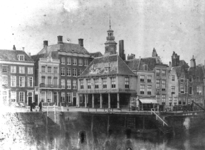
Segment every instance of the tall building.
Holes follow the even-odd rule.
[[[7,105],[15,104],[26,105],[24,106],[29,105],[33,102],[34,102],[34,70],[33,72],[34,67],[34,63],[30,56],[25,53],[25,51],[21,50],[16,50],[15,46],[14,45],[13,50],[0,50],[0,95],[1,103],[3,103]]]
[[[35,84],[36,90],[35,92],[36,96],[37,101],[38,99],[38,104],[41,100],[43,103],[43,105],[51,105],[55,104],[56,105],[60,105],[59,101],[60,97],[60,90],[64,89],[66,87],[60,86],[59,80],[60,82],[59,66],[60,62],[58,58],[57,53],[56,51],[51,51],[46,53],[32,56],[32,58],[35,62]]]
[[[79,97],[78,106],[98,108],[116,108],[129,107],[130,101],[132,97],[136,95],[136,76],[130,69],[121,57],[116,54],[116,44],[117,44],[114,40],[115,38],[113,34],[114,31],[110,28],[108,31],[108,35],[107,40],[105,44],[105,52],[104,56],[100,57],[96,57],[83,72],[79,77],[78,81],[78,95]]]
[[[89,52],[85,49],[83,41],[83,39],[78,39],[79,43],[77,44],[63,42],[63,36],[58,36],[57,39],[57,44],[50,45],[49,46],[47,40],[44,44],[43,49],[36,55],[40,55],[45,54],[52,52],[52,56],[53,55],[55,51],[56,58],[54,59],[58,59],[60,60],[59,65],[59,83],[60,89],[58,93],[59,95],[59,101],[58,105],[71,105],[76,106],[77,90],[77,78],[83,71],[86,68],[93,58],[90,56]]]

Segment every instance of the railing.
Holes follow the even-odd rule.
[[[151,110],[151,114],[154,114],[156,117],[156,121],[158,118],[161,122],[162,120],[163,126],[165,125],[168,126],[168,124],[157,114],[153,108]]]

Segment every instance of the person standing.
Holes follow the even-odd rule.
[[[41,113],[42,109],[42,99],[39,104],[39,110]]]

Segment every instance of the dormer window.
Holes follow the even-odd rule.
[[[144,71],[148,71],[148,65],[144,64],[143,67]]]
[[[19,61],[25,61],[25,59],[24,55],[18,55],[17,57]]]
[[[110,71],[110,67],[105,67],[105,71],[108,72]]]

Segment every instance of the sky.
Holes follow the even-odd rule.
[[[20,50],[24,47],[26,52],[33,54],[35,54],[43,48],[43,41],[47,39],[49,44],[57,44],[57,35],[63,35],[63,42],[69,40],[70,43],[78,43],[79,38],[84,38],[84,47],[90,52],[94,52],[99,51],[104,54],[104,44],[106,41],[107,31],[109,28],[109,15],[111,19],[112,28],[114,32],[116,42],[119,43],[119,40],[124,40],[125,51],[126,55],[133,53],[137,58],[141,57],[150,57],[154,48],[156,49],[158,54],[164,63],[171,61],[171,56],[174,50],[180,57],[180,59],[185,60],[188,64],[193,55],[196,59],[197,64],[201,63],[204,64],[205,48],[205,0],[28,0],[8,0],[0,2],[0,18],[1,22],[0,35],[0,49],[12,49],[13,45]]]

